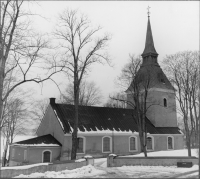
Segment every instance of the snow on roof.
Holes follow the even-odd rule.
[[[185,134],[180,130],[179,128],[179,132],[182,134]]]
[[[18,146],[36,146],[40,147],[38,146],[42,147],[46,147],[49,146],[47,147],[54,146],[60,146],[57,144],[47,144],[43,143],[39,144],[19,144],[15,143],[11,145]]]
[[[56,116],[63,130],[64,130],[64,128],[63,124],[57,114],[56,110],[54,110]]]
[[[127,131],[121,131],[119,128],[119,131],[115,130],[100,130],[96,128],[96,131],[86,131],[84,132],[78,129],[78,134],[83,135],[87,134],[86,135],[101,134],[105,134],[103,135],[109,134],[107,135],[111,134],[116,135],[118,134],[123,135],[138,135],[139,133],[134,131],[133,133],[131,130]]]
[[[50,134],[45,134],[47,135],[40,136],[26,140],[20,141],[12,144],[10,145],[15,145],[30,146],[62,146],[62,144],[58,141]]]

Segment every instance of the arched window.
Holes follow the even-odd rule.
[[[146,144],[147,150],[153,150],[154,148],[154,144],[153,137],[147,137],[147,146]]]
[[[47,150],[49,151],[43,151],[43,163],[50,162],[51,162],[51,156],[52,158],[51,153],[51,151]]]
[[[167,144],[168,148],[167,146],[168,150],[170,150],[174,149],[174,138],[172,136],[168,136],[167,139]]]
[[[102,148],[104,153],[109,152],[111,152],[111,137],[103,137],[102,146],[103,144]]]
[[[163,99],[164,107],[167,107],[167,102],[166,98]]]
[[[27,161],[27,150],[24,150],[24,161]]]
[[[84,145],[84,138],[82,137],[78,137],[77,140],[78,144],[76,145],[78,145],[77,149],[77,153],[84,153],[85,152]]]
[[[16,157],[15,156],[15,148],[13,148],[12,151],[12,158]]]
[[[137,141],[136,143],[137,139],[137,138],[133,136],[129,137],[129,151],[131,152],[132,151],[136,151],[137,149]]]

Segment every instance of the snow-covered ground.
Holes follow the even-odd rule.
[[[94,166],[90,165],[79,168],[72,170],[65,170],[58,172],[50,172],[50,171],[43,173],[33,173],[30,175],[20,175],[15,178],[199,178],[198,175],[198,165],[194,165],[193,167],[189,168],[179,168],[176,166],[129,166],[115,167],[111,167],[107,168],[107,159],[105,158],[98,158],[100,159],[95,159]],[[161,151],[148,153],[148,156],[187,156],[187,151],[188,150],[184,149],[183,150]],[[192,149],[192,155],[196,157],[197,154],[195,149]],[[137,154],[139,155],[134,155],[137,156],[143,156],[143,154]]]
[[[49,171],[48,171],[44,173],[34,173],[30,175],[20,175],[14,178],[76,178],[89,177],[93,178],[94,177],[100,176],[106,174],[106,171],[102,170],[100,170],[91,165],[86,165],[88,166],[83,166],[83,167],[72,170],[64,170],[59,172]]]
[[[188,156],[188,150],[186,149],[182,149],[180,150],[172,150],[164,151],[150,152],[146,155],[150,156]],[[193,149],[191,150],[192,156],[198,157],[198,153],[197,149]],[[139,153],[141,154],[133,155],[129,155],[125,157],[135,157],[144,156],[144,153]]]

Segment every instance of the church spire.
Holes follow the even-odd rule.
[[[151,28],[150,19],[149,13],[150,15],[149,8],[151,7],[148,7],[148,19],[147,28],[146,39],[145,48],[142,54],[142,56],[143,58],[147,56],[152,56],[157,57],[158,55],[158,54],[155,49],[153,39]]]

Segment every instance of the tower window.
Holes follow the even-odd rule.
[[[164,77],[162,73],[158,73],[157,76],[158,76],[158,80],[164,84],[165,84],[165,82]]]
[[[167,101],[165,97],[163,100],[164,103],[164,107],[167,107]]]
[[[165,82],[163,78],[161,78],[161,82],[165,84]]]

